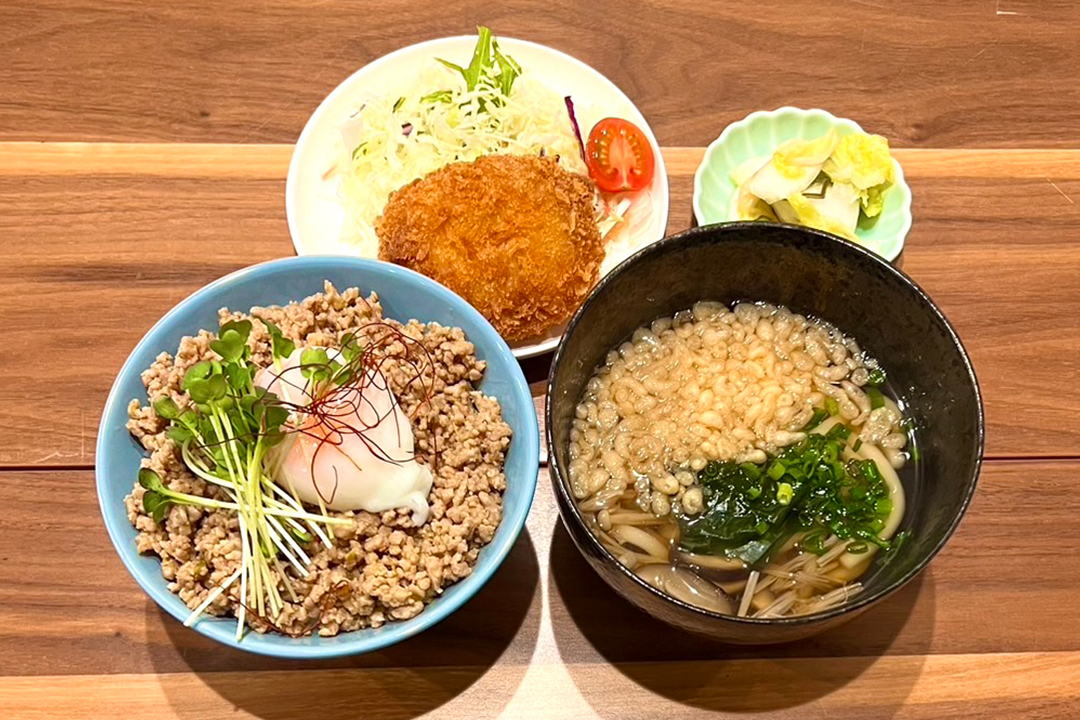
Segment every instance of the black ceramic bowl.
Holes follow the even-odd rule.
[[[876,255],[834,236],[800,227],[759,223],[730,223],[697,228],[671,236],[633,255],[599,283],[570,323],[555,358],[549,381],[546,422],[551,473],[562,521],[588,562],[618,593],[653,616],[676,626],[732,643],[761,644],[791,641],[824,631],[850,619],[889,596],[918,574],[945,544],[961,520],[975,488],[981,462],[984,434],[981,400],[973,368],[955,332],[928,296],[909,278]],[[738,618],[705,611],[662,594],[621,565],[586,527],[568,486],[569,438],[574,411],[589,378],[608,353],[642,325],[689,307],[702,299],[730,304],[742,300],[770,302],[829,321],[856,340],[887,369],[891,386],[906,403],[906,413],[916,421],[916,439],[921,455],[919,470],[904,479],[908,505],[902,525],[913,537],[887,564],[875,563],[862,579],[866,590],[844,606],[814,615],[785,619]]]

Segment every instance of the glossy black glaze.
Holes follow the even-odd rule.
[[[900,588],[926,566],[955,530],[974,492],[981,462],[984,437],[982,405],[974,372],[959,339],[933,302],[908,277],[877,256],[853,244],[827,234],[799,227],[760,223],[730,223],[695,228],[667,238],[635,254],[602,281],[573,318],[555,358],[549,380],[546,421],[551,473],[562,521],[589,563],[617,592],[656,617],[678,627],[738,644],[763,644],[797,640],[846,622]],[[863,579],[867,589],[845,606],[812,616],[778,620],[756,620],[712,614],[664,596],[629,572],[606,551],[585,526],[566,485],[569,433],[575,406],[596,366],[638,327],[704,300],[730,304],[738,300],[766,301],[833,322],[886,367],[892,388],[907,404],[907,414],[917,422],[917,437],[922,455],[920,473],[905,479],[908,507],[902,526],[914,535],[905,549],[884,566],[874,565]]]

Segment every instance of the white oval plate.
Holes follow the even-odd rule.
[[[368,96],[390,94],[395,86],[414,76],[436,56],[467,65],[476,43],[476,36],[458,36],[427,41],[397,50],[368,64],[341,83],[316,109],[297,140],[287,176],[286,208],[289,230],[298,255],[359,255],[358,249],[342,239],[347,216],[338,195],[338,181],[322,179],[338,155],[340,139],[339,127]],[[656,160],[656,171],[651,188],[652,218],[616,249],[610,248],[601,270],[601,276],[639,248],[659,239],[665,234],[669,207],[668,178],[656,137],[638,109],[616,85],[588,65],[559,51],[528,41],[497,37],[501,50],[518,61],[527,72],[559,93],[572,96],[579,125],[585,136],[596,122],[606,117],[622,117],[641,128],[652,146]],[[542,354],[556,348],[564,329],[560,325],[542,337],[510,344],[515,356],[521,358]]]

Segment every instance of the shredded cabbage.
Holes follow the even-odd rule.
[[[514,79],[510,95],[502,95],[502,88],[511,89],[505,78],[488,68],[489,77],[470,91],[462,74],[434,60],[400,94],[368,99],[342,127],[342,153],[331,172],[340,175],[340,194],[350,219],[346,240],[358,244],[361,255],[376,256],[379,248],[374,226],[392,192],[454,161],[471,161],[485,155],[499,153],[555,156],[566,170],[587,175],[562,97],[524,70]],[[597,210],[606,227],[622,219],[616,208],[603,208]]]

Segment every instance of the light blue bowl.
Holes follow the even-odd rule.
[[[322,658],[358,654],[389,646],[431,627],[463,605],[489,580],[510,550],[523,527],[535,492],[538,470],[538,423],[529,387],[510,349],[490,324],[459,296],[432,280],[407,269],[378,261],[336,256],[308,256],[273,261],[243,269],[218,280],[191,295],[166,314],[137,345],[115,380],[101,420],[96,451],[96,486],[105,525],[121,560],[141,587],[165,610],[182,622],[190,612],[183,602],[166,588],[158,557],[138,555],[135,545],[136,532],[127,519],[123,500],[132,490],[145,451],[126,430],[127,406],[132,398],[147,399],[139,374],[163,351],[175,353],[182,337],[218,327],[217,312],[221,306],[241,310],[299,300],[322,291],[324,279],[341,289],[359,285],[363,293],[377,292],[386,316],[405,322],[412,318],[462,328],[488,367],[480,389],[500,401],[504,417],[514,433],[505,464],[507,487],[504,497],[504,516],[492,542],[482,550],[472,575],[451,586],[414,619],[330,637],[291,638],[279,635],[247,632],[239,643],[235,638],[236,620],[202,617],[193,628],[222,644],[261,654],[292,658]]]
[[[839,118],[821,109],[804,110],[792,107],[783,107],[773,111],[758,111],[726,127],[718,138],[709,145],[695,174],[693,200],[694,213],[699,225],[738,220],[735,208],[738,190],[731,173],[743,163],[753,158],[771,155],[782,142],[795,138],[813,139],[824,135],[833,127],[842,136],[864,131],[855,121]],[[885,192],[883,209],[879,216],[871,221],[861,218],[855,233],[859,244],[892,262],[899,256],[912,223],[911,192],[899,163],[894,159],[894,182]]]

